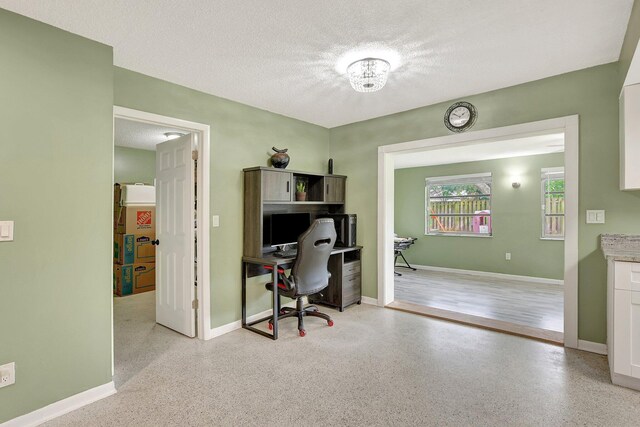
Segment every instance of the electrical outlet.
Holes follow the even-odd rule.
[[[510,261],[511,259],[511,254],[512,253],[508,252],[506,253],[505,254],[505,260]]]
[[[0,366],[0,388],[11,385],[15,383],[15,361],[7,364]]]

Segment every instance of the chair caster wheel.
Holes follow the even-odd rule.
[[[331,320],[330,320],[328,321],[327,322],[329,327],[332,327],[334,324],[335,323]]]
[[[304,337],[306,335],[306,331],[303,329],[298,331],[300,332],[299,333],[300,337]]]
[[[270,321],[268,324],[268,328],[269,330],[273,330],[273,325]]]

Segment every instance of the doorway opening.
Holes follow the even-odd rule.
[[[178,339],[182,336],[208,339],[210,334],[209,233],[209,126],[116,106],[114,112],[114,294],[112,308],[112,370],[118,385],[135,373],[138,362],[152,357],[154,342],[159,345],[169,337]]]
[[[578,117],[563,118],[379,147],[379,174],[378,305],[385,306],[544,340],[577,348]]]

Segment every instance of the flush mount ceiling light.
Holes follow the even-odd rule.
[[[366,58],[354,62],[348,66],[347,71],[352,88],[359,92],[374,92],[383,88],[386,83],[390,66],[389,62],[385,60],[377,58]]]
[[[176,139],[184,135],[184,134],[177,132],[168,132],[164,133],[164,137],[165,136],[167,140],[171,140]]]

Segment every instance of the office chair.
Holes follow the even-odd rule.
[[[326,314],[319,312],[317,307],[312,305],[303,308],[302,297],[317,293],[327,287],[331,275],[328,270],[328,261],[336,240],[336,233],[333,220],[329,218],[316,219],[313,223],[298,239],[298,248],[297,257],[294,262],[289,277],[285,276],[284,269],[278,269],[278,300],[277,309],[280,314],[277,320],[297,316],[299,335],[303,338],[306,334],[303,320],[304,316],[319,317],[326,320],[329,326],[333,326],[333,320]],[[280,296],[285,296],[296,300],[296,308],[285,307],[281,309]],[[273,292],[273,283],[266,283],[266,288]],[[269,320],[269,329],[273,329],[273,318]]]

